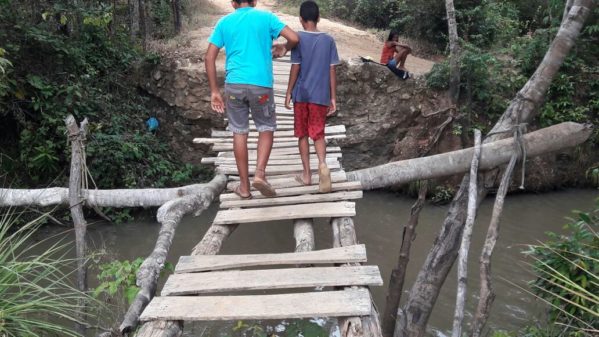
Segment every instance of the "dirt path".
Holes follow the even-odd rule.
[[[165,43],[155,45],[155,49],[163,53],[171,54],[171,56],[187,58],[198,61],[203,55],[208,46],[207,40],[216,21],[224,15],[233,11],[230,0],[205,0],[202,5],[197,6],[202,13],[193,25],[194,27],[173,40]],[[319,24],[319,29],[330,34],[335,38],[340,56],[344,61],[361,56],[369,56],[378,62],[383,42],[376,35],[338,22],[322,18]],[[258,8],[274,12],[284,22],[294,30],[302,30],[298,17],[278,11],[274,5],[276,0],[258,0]],[[427,73],[432,67],[434,62],[410,55],[406,62],[406,67],[415,74],[420,75]],[[221,52],[220,66],[222,66],[224,59]]]

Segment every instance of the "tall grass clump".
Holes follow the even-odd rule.
[[[12,215],[0,215],[0,336],[5,337],[68,336],[81,336],[73,330],[79,310],[78,303],[89,302],[89,297],[72,286],[70,280],[72,272],[75,268],[75,260],[67,258],[66,254],[69,249],[63,239],[53,243],[51,237],[35,243],[33,236],[39,227],[41,217],[17,228],[15,224],[19,216]]]
[[[567,235],[560,235],[549,232],[550,240],[531,247],[527,253],[534,259],[532,266],[537,278],[531,282],[531,287],[538,298],[549,304],[549,318],[551,322],[563,328],[560,332],[560,336],[599,336],[599,199],[594,211],[587,213],[577,211],[577,217],[571,220],[565,227],[571,232]]]

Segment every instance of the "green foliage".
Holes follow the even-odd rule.
[[[189,165],[184,165],[172,154],[167,140],[146,131],[144,121],[151,115],[152,103],[137,90],[137,85],[131,73],[133,63],[147,57],[155,62],[160,61],[154,54],[142,55],[137,46],[131,43],[127,25],[115,26],[115,16],[123,11],[122,4],[113,9],[111,1],[81,2],[77,7],[66,1],[46,2],[42,0],[36,13],[29,13],[29,7],[17,2],[0,8],[0,44],[3,48],[0,54],[0,134],[7,134],[14,138],[10,147],[16,149],[11,166],[20,178],[15,184],[31,187],[64,182],[70,160],[69,149],[65,135],[64,117],[72,113],[79,121],[86,117],[90,120],[90,132],[88,138],[88,165],[99,188],[128,187],[132,188],[173,186],[204,178],[207,174]],[[151,22],[154,26],[164,25],[164,30],[171,26],[169,0],[152,0]],[[3,56],[11,55],[12,67]],[[127,214],[120,213],[116,216],[127,218]],[[37,15],[36,20],[28,19],[31,15]]]
[[[550,305],[549,312],[551,321],[563,324],[569,336],[584,336],[585,330],[599,327],[599,232],[599,199],[597,205],[594,211],[588,213],[578,212],[577,217],[564,227],[571,232],[568,236],[548,233],[550,240],[539,245],[530,247],[527,252],[534,260],[533,267],[537,278],[531,283],[534,293]]]
[[[431,201],[436,204],[447,204],[453,199],[455,191],[452,188],[441,185],[437,186],[435,186],[434,191],[433,189]]]
[[[93,302],[94,306],[100,305],[85,294],[80,292],[71,286],[70,281],[71,274],[65,271],[74,270],[76,264],[74,260],[65,257],[69,247],[73,244],[62,242],[51,244],[48,239],[35,242],[33,236],[39,227],[39,222],[42,218],[37,219],[18,228],[12,226],[19,220],[16,216],[4,215],[0,219],[0,336],[12,337],[33,336],[80,336],[71,327],[80,309],[78,303]],[[43,253],[33,253],[40,250]]]
[[[302,320],[291,321],[285,328],[285,331],[281,334],[276,334],[273,336],[297,337],[297,336],[310,337],[325,337],[329,336],[328,331],[314,322]],[[238,321],[232,329],[233,336],[254,337],[263,337],[272,336],[274,334],[268,333],[260,324],[252,324],[242,321]]]
[[[102,295],[113,297],[120,293],[130,306],[140,289],[136,283],[136,275],[140,268],[144,260],[143,258],[138,258],[133,261],[123,260],[125,261],[115,261],[105,264],[99,266],[100,272],[97,276],[100,283],[98,287],[94,289],[93,296],[97,298]],[[161,278],[167,272],[174,272],[174,267],[172,264],[167,262],[160,274]]]

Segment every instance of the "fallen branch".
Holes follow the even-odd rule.
[[[370,168],[349,172],[347,176],[349,181],[360,181],[364,189],[368,190],[399,185],[414,181],[444,177],[467,172],[475,149],[469,148],[426,157],[418,158],[394,162]],[[529,156],[535,156],[576,146],[587,140],[592,132],[591,126],[570,122],[566,122],[523,135],[524,141]],[[513,139],[509,138],[485,144],[482,149],[483,153],[480,164],[480,170],[488,170],[505,164],[511,159]]]
[[[218,175],[209,183],[205,185],[201,192],[193,195],[188,195],[168,202],[158,209],[157,218],[162,225],[153,251],[144,261],[137,274],[137,285],[141,288],[125,315],[122,323],[118,329],[121,334],[128,333],[136,329],[139,323],[139,317],[154,296],[156,291],[158,279],[163,268],[175,234],[175,231],[179,223],[184,216],[192,213],[196,216],[209,207],[213,200],[218,197],[225,187],[227,179],[226,176]]]
[[[407,271],[412,243],[416,237],[416,228],[418,224],[420,213],[424,205],[428,188],[428,181],[423,181],[420,186],[417,200],[411,209],[410,217],[408,223],[404,228],[399,257],[396,268],[392,270],[390,278],[386,300],[385,310],[383,315],[382,322],[383,335],[388,337],[393,336],[396,325],[396,318],[399,319],[398,311]]]
[[[516,163],[521,154],[518,150],[513,155],[504,173],[496,196],[491,219],[482,252],[480,258],[480,287],[479,300],[473,322],[470,337],[477,337],[481,336],[482,330],[485,325],[490,313],[490,309],[495,297],[492,286],[491,273],[491,259],[495,245],[498,240],[500,219],[503,209],[504,202]]]
[[[470,172],[467,216],[462,236],[458,261],[458,282],[456,300],[456,305],[453,326],[452,337],[461,337],[462,325],[464,314],[464,309],[466,297],[467,275],[467,268],[469,251],[471,239],[478,203],[477,197],[478,167],[481,154],[481,132],[475,129],[475,152],[472,161]]]

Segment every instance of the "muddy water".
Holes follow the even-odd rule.
[[[571,190],[538,195],[516,195],[507,197],[501,228],[500,239],[496,248],[493,262],[494,283],[497,294],[490,320],[491,327],[515,331],[530,322],[542,317],[543,307],[522,289],[532,277],[522,252],[527,244],[542,240],[546,231],[560,232],[572,209],[589,210],[599,194],[596,190]],[[378,265],[381,269],[384,281],[388,281],[391,270],[397,259],[402,224],[407,221],[413,199],[384,192],[369,192],[357,205],[358,215],[355,220],[359,240],[367,246],[369,263]],[[159,227],[153,220],[144,221],[122,225],[95,224],[90,226],[91,246],[107,252],[111,258],[131,260],[146,254],[152,249]],[[294,249],[293,226],[289,221],[260,224],[242,224],[226,242],[222,254],[290,252]],[[436,206],[428,204],[422,212],[408,272],[407,284],[411,286],[439,229],[447,210],[447,206]],[[175,263],[178,256],[188,254],[206,231],[217,210],[214,206],[197,218],[186,218],[178,229],[168,261]],[[477,262],[490,216],[493,199],[487,198],[481,206],[473,235],[469,268],[468,310],[467,320],[475,304],[478,269]],[[456,272],[454,267],[439,298],[431,320],[432,335],[443,336],[450,330],[455,302]],[[213,325],[206,332],[204,325],[186,325],[186,336],[211,336],[230,335],[231,327],[219,324]],[[331,230],[325,221],[318,221],[315,226],[317,249],[329,248],[331,244]],[[384,306],[385,287],[373,288],[374,297],[381,311]],[[94,286],[96,276],[90,275],[90,286]]]

